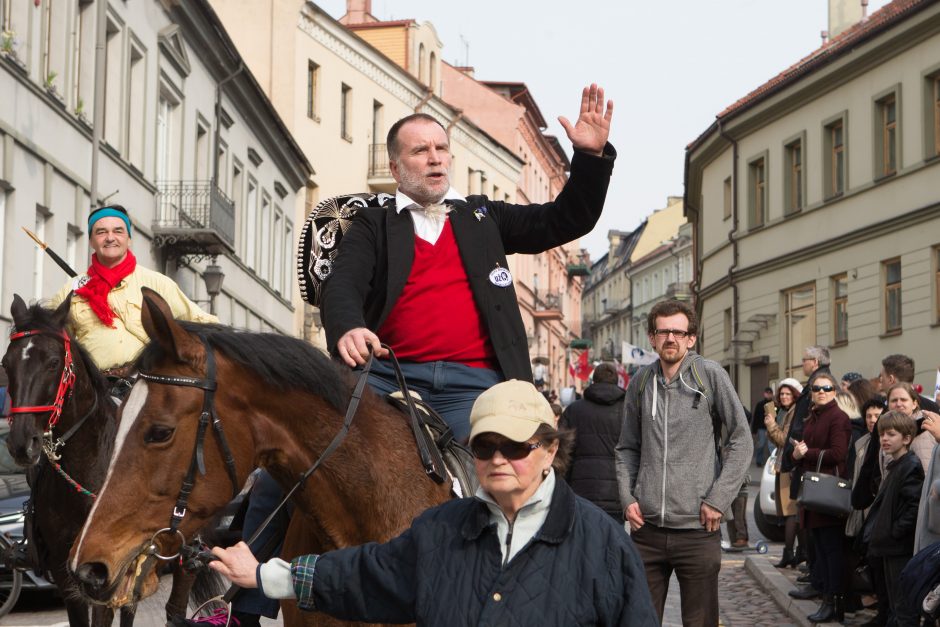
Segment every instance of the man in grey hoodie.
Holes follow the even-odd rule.
[[[695,313],[687,303],[666,300],[654,306],[647,317],[649,339],[661,359],[633,375],[626,391],[623,424],[616,452],[617,472],[621,503],[635,543],[643,559],[652,598],[662,620],[670,576],[675,571],[680,587],[683,625],[718,625],[718,572],[720,568],[720,524],[742,484],[752,456],[753,444],[744,409],[726,372],[718,363],[703,358],[691,350],[696,343],[697,323]]]

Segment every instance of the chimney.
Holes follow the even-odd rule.
[[[371,0],[346,0],[347,12],[338,21],[345,25],[352,25],[379,21],[371,13]]]
[[[862,20],[864,16],[863,4],[868,5],[861,0],[829,0],[829,9],[828,32],[829,38],[834,39],[840,34]]]

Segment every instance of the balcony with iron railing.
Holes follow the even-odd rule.
[[[561,308],[562,294],[559,292],[546,292],[544,293],[535,295],[535,310],[532,314],[535,319],[540,320],[563,320],[563,314]]]
[[[177,255],[201,255],[212,256],[234,252],[235,240],[235,203],[220,189],[209,181],[164,181],[157,183],[157,188],[155,217],[152,226],[154,234],[154,244],[157,248],[170,249]]]
[[[369,165],[368,178],[367,182],[372,192],[377,192],[394,193],[397,187],[397,183],[392,176],[388,156],[386,144],[371,144],[369,148]]]

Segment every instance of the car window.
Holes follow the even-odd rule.
[[[7,449],[6,440],[10,430],[10,426],[7,419],[10,414],[9,411],[10,402],[5,387],[0,387],[0,474],[22,474],[24,470],[14,462]]]

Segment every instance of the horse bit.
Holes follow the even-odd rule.
[[[43,451],[51,463],[56,463],[61,457],[59,451],[74,434],[97,409],[98,403],[96,394],[94,402],[88,412],[60,438],[54,438],[53,431],[61,416],[65,402],[71,397],[76,379],[69,335],[64,330],[57,334],[35,330],[26,330],[12,333],[9,338],[11,342],[25,338],[43,334],[54,335],[63,340],[64,348],[64,363],[55,398],[51,405],[11,407],[8,421],[11,425],[15,414],[38,413],[50,413],[43,436]],[[65,478],[75,485],[73,481],[66,473]]]

